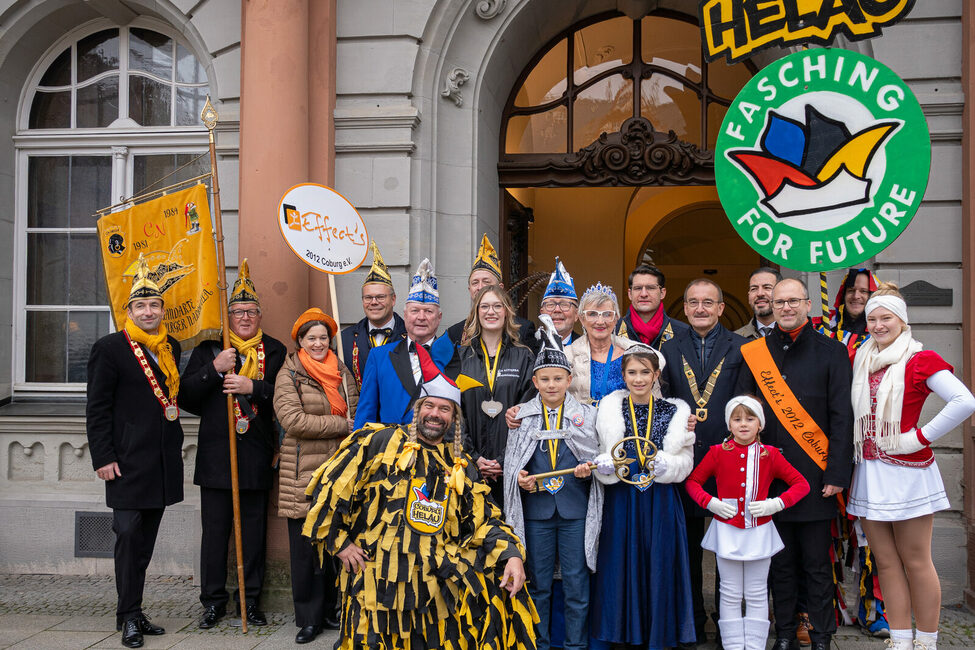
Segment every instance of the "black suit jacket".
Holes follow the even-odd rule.
[[[341,343],[343,347],[344,362],[355,378],[358,385],[361,386],[362,379],[369,353],[372,348],[369,336],[370,324],[368,318],[364,318],[355,324],[347,327],[341,331]],[[406,338],[406,330],[403,318],[394,312],[393,317],[394,322],[392,335],[384,341],[384,344],[398,341]]]
[[[194,484],[208,488],[231,489],[231,482],[226,397],[223,391],[223,377],[214,369],[213,360],[223,347],[219,341],[205,341],[195,348],[181,377],[181,386],[178,398],[180,407],[186,411],[201,416],[194,479]],[[254,379],[254,394],[237,398],[256,408],[256,417],[252,419],[246,433],[236,435],[239,489],[266,490],[271,488],[272,480],[271,460],[278,441],[274,425],[273,396],[275,379],[284,362],[287,352],[285,345],[264,333],[262,339],[265,349],[264,380]],[[239,354],[235,370],[240,371],[242,359]]]
[[[114,462],[118,463],[121,476],[106,482],[106,504],[113,509],[143,509],[162,508],[183,500],[183,467],[182,452],[183,432],[179,421],[168,420],[123,332],[118,332],[99,339],[91,348],[87,369],[86,427],[93,467],[97,469]],[[163,372],[152,358],[147,349],[143,347],[144,354],[163,392],[168,395]],[[174,338],[168,337],[177,361],[181,352],[179,344]]]
[[[853,418],[851,400],[852,371],[844,344],[818,333],[808,321],[795,340],[777,327],[765,339],[775,364],[802,406],[828,437],[829,445],[825,472],[811,459],[781,424],[765,400],[747,364],[743,365],[739,375],[738,392],[755,394],[764,405],[766,426],[761,435],[763,442],[780,448],[785,458],[809,481],[810,493],[796,504],[776,515],[782,521],[818,521],[830,519],[837,514],[837,501],[834,497],[824,498],[821,493],[825,483],[844,488],[850,487],[853,461]],[[777,496],[786,490],[785,484],[777,480],[768,496]]]
[[[662,389],[665,397],[676,397],[686,401],[694,413],[698,408],[683,368],[684,358],[694,374],[699,393],[703,396],[710,375],[723,359],[723,365],[706,408],[708,412],[705,420],[698,420],[695,428],[694,461],[695,466],[701,462],[711,446],[721,443],[729,434],[724,415],[725,405],[735,395],[739,377],[743,364],[740,348],[747,340],[724,328],[720,323],[715,326],[717,330],[716,339],[708,357],[706,367],[701,367],[699,355],[695,350],[693,338],[697,336],[694,330],[689,328],[676,336],[661,350],[666,362]],[[687,512],[700,517],[711,516],[709,512],[692,501],[685,491],[681,492]],[[704,487],[710,494],[716,494],[714,482],[712,478]]]

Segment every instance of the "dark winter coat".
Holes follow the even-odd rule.
[[[341,342],[345,364],[355,377],[357,384],[361,386],[363,374],[371,347],[369,336],[370,324],[368,318],[363,318],[355,324],[347,327],[341,331]],[[400,341],[406,337],[405,323],[402,317],[394,312],[393,317],[394,322],[391,336],[386,339],[383,344]]]

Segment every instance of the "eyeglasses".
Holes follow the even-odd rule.
[[[787,303],[790,308],[797,308],[800,304],[808,299],[795,297],[788,299],[778,299],[772,300],[772,304],[773,308],[779,309],[783,308]]]
[[[390,298],[392,294],[380,294],[382,295],[370,296],[362,296],[362,303],[369,304],[373,302],[379,303],[383,303]]]
[[[630,290],[633,292],[638,294],[643,291],[651,292],[659,290],[661,287],[658,285],[633,285]]]
[[[712,309],[718,304],[715,300],[711,299],[699,300],[695,299],[685,300],[685,304],[693,309],[697,309],[699,306],[703,307],[708,310]]]
[[[568,300],[559,301],[553,300],[549,300],[541,303],[540,308],[545,311],[559,311],[565,313],[569,311],[577,305],[573,302]]]
[[[482,312],[489,312],[493,311],[500,312],[504,311],[504,305],[501,303],[483,303],[478,305],[478,310]]]
[[[237,319],[241,319],[245,317],[256,318],[260,314],[260,310],[256,309],[248,309],[246,310],[232,310],[228,312],[230,317]]]
[[[616,315],[616,311],[602,311],[588,310],[583,313],[586,318],[593,321],[600,319],[607,320],[615,320]]]

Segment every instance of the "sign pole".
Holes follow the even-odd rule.
[[[208,97],[200,117],[208,130],[214,212],[214,238],[216,246],[218,270],[218,296],[220,307],[222,339],[222,350],[231,347],[229,336],[229,324],[227,287],[222,225],[214,132],[218,119],[218,115]],[[242,534],[236,438],[234,423],[234,396],[228,393],[226,400],[228,429],[234,533],[239,601],[243,634],[247,633],[247,618],[242,550]]]
[[[339,311],[334,275],[330,273],[327,273],[329,289],[329,297],[332,313],[337,325],[336,347],[340,366],[340,375],[342,376],[343,386],[347,397],[349,394],[349,388],[346,374],[341,372],[341,367],[345,364],[343,347],[340,334],[341,321]]]
[[[820,289],[821,299],[822,323],[825,327],[829,328],[829,311],[828,292],[827,273],[820,271]]]

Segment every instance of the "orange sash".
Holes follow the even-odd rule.
[[[800,447],[821,469],[825,471],[827,460],[829,441],[820,427],[806,411],[783,378],[771,355],[765,338],[760,338],[741,346],[742,355],[763,395],[779,421]]]

